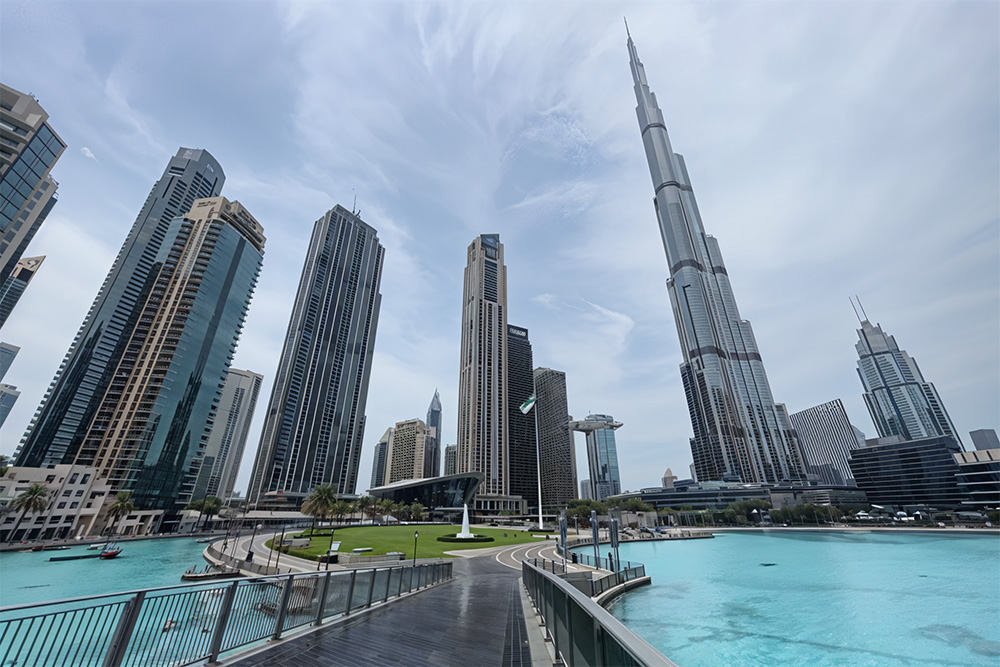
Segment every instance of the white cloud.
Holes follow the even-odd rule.
[[[95,162],[99,162],[96,157],[91,150],[87,147],[81,147],[81,152],[85,157],[95,161]]]

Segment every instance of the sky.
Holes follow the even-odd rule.
[[[466,248],[480,233],[500,233],[507,261],[509,322],[529,329],[535,364],[566,371],[570,414],[606,413],[625,424],[616,434],[623,488],[657,487],[665,468],[689,477],[691,427],[678,369],[682,359],[665,285],[668,270],[652,203],[653,192],[636,119],[623,13],[665,117],[674,149],[686,159],[706,231],[719,239],[742,316],[752,322],[775,399],[794,412],[840,397],[854,425],[875,437],[856,370],[857,321],[848,298],[858,295],[867,312],[911,354],[938,391],[968,448],[968,430],[1000,427],[1000,5],[995,2],[349,2],[62,2],[5,0],[0,8],[0,81],[36,96],[68,148],[51,173],[59,183],[59,201],[25,254],[48,257],[0,334],[22,350],[4,380],[22,392],[0,433],[0,453],[13,453],[151,188],[179,146],[208,149],[226,170],[225,197],[242,202],[263,225],[267,239],[263,269],[233,364],[266,376],[236,488],[246,489],[312,224],[334,205],[356,206],[387,248],[358,491],[368,489],[374,444],[393,422],[424,416],[436,388],[442,395],[445,445],[455,443],[462,287]],[[585,478],[585,444],[577,434],[578,469]]]

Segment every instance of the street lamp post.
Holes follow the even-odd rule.
[[[412,563],[414,568],[415,564],[417,552],[417,545],[418,531],[414,531],[414,547],[413,558]]]
[[[283,524],[282,528],[280,540],[277,552],[275,556],[275,563],[276,575],[280,572],[278,568],[281,552],[282,554],[282,548],[284,548],[285,526]]]
[[[253,545],[256,534],[258,529],[262,528],[262,524],[257,523],[254,527],[253,533],[251,539],[248,549],[246,559],[245,559],[247,563],[252,563],[253,559]]]

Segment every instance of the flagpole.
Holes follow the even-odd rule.
[[[536,443],[536,461],[537,473],[538,499],[538,510],[539,530],[542,530],[543,526],[542,505],[542,490],[541,479],[542,473],[540,463],[540,452],[538,426],[538,411],[533,409],[535,421]],[[531,395],[536,396],[536,394]]]

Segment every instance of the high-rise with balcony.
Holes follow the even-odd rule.
[[[637,105],[637,116],[654,190],[654,206],[669,268],[667,286],[683,356],[680,369],[694,434],[690,442],[698,481],[737,479],[744,482],[771,483],[803,478],[803,467],[794,433],[783,409],[775,404],[750,323],[740,317],[718,241],[704,230],[683,156],[673,152],[661,109],[649,87],[633,41],[629,35],[627,43]]]
[[[468,247],[464,279],[460,363],[457,440],[457,473],[482,472],[485,478],[478,491],[477,506],[482,507],[482,496],[509,496],[509,464],[507,351],[508,347],[506,273],[504,249],[498,234],[481,234]],[[492,500],[491,508],[499,509],[503,500]]]
[[[221,191],[225,176],[219,163],[205,150],[181,148],[170,161],[148,196],[66,355],[25,433],[16,459],[18,466],[43,467],[73,463],[114,378],[130,376],[138,360],[125,354],[135,337],[137,328],[164,260],[160,255],[165,243],[168,251],[176,236],[167,237],[172,223],[191,210],[196,199],[216,197]]]
[[[385,253],[375,230],[352,212],[338,205],[315,222],[280,358],[251,480],[248,498],[251,503],[274,502],[297,507],[314,487],[329,483],[340,496],[355,494],[365,423],[365,410],[381,300],[380,285]]]
[[[206,444],[200,470],[192,497],[197,500],[213,495],[228,500],[232,495],[263,379],[262,375],[251,371],[230,368],[226,374],[217,409]]]
[[[420,479],[424,477],[424,461],[429,449],[426,441],[428,429],[425,423],[419,418],[396,423],[392,431],[386,452],[386,473],[385,484],[391,484],[400,481],[415,479]]]
[[[840,399],[836,399],[790,415],[790,422],[795,429],[806,469],[809,474],[816,475],[823,483],[833,485],[845,485],[854,483],[849,464],[850,452],[860,446],[857,436]]]
[[[961,446],[961,440],[934,385],[925,380],[915,360],[898,347],[893,336],[886,334],[878,324],[873,325],[865,318],[857,331],[859,338],[856,348],[859,358],[857,370],[864,389],[863,397],[879,436],[884,437],[897,435],[906,440],[914,440],[941,435],[951,437]]]
[[[31,241],[57,201],[56,191],[58,186],[49,172],[67,147],[48,124],[48,115],[32,96],[0,83],[0,288],[5,285]]]

